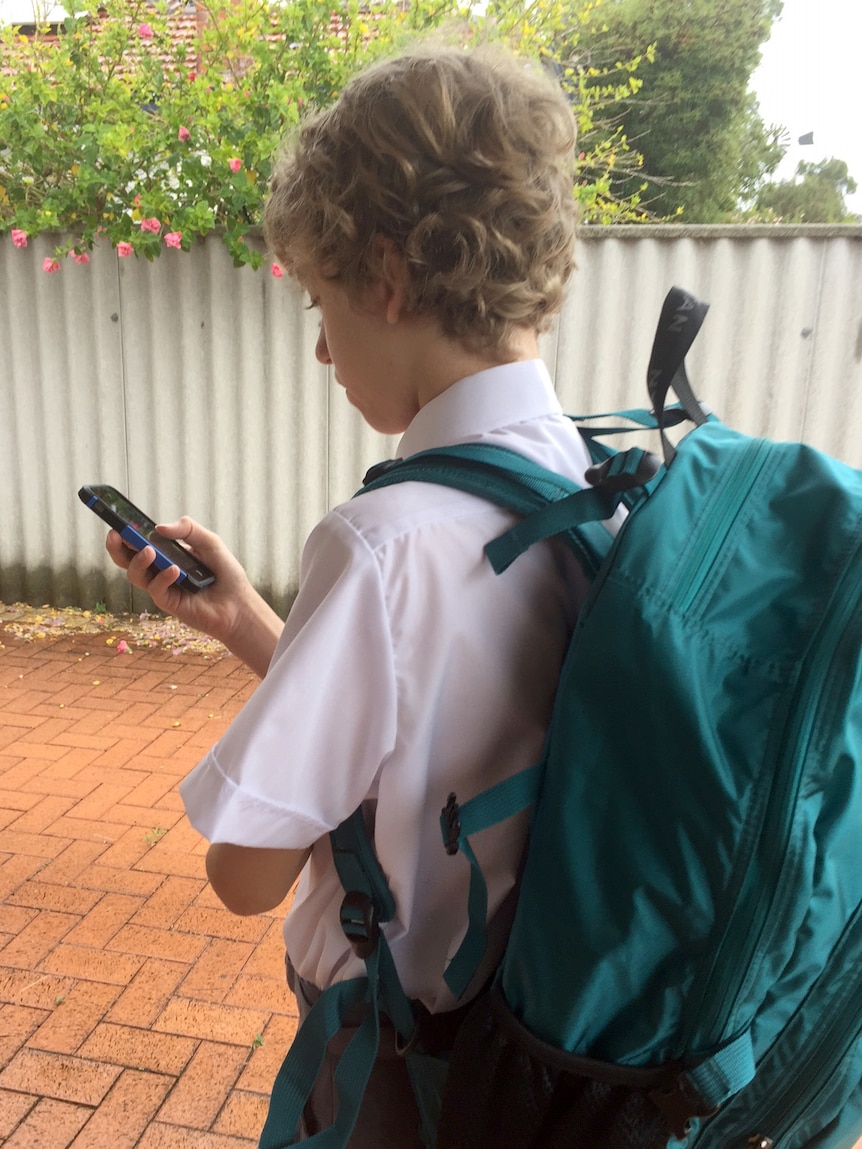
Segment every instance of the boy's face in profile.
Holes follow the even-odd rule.
[[[386,289],[380,284],[366,290],[361,299],[355,299],[337,282],[316,274],[305,283],[313,304],[320,312],[320,330],[315,350],[318,361],[333,367],[336,380],[345,390],[349,400],[373,429],[385,434],[398,434],[404,431],[421,406],[419,395],[420,376],[411,366],[411,357],[408,353],[409,339],[405,337],[406,318],[387,304]]]

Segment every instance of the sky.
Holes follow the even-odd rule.
[[[763,45],[761,64],[750,83],[758,98],[762,118],[767,124],[778,123],[787,127],[791,143],[774,179],[792,178],[799,160],[814,161],[834,157],[845,160],[860,189],[845,201],[850,210],[862,214],[862,35],[862,0],[784,0],[783,15],[774,23],[770,40]],[[799,146],[797,138],[809,132],[814,132],[814,146]]]

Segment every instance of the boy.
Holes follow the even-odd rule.
[[[162,608],[217,637],[261,675],[263,682],[225,735],[182,784],[189,820],[208,838],[207,876],[227,908],[244,915],[276,907],[303,873],[284,931],[289,965],[302,1013],[323,987],[365,972],[338,923],[343,892],[334,869],[327,833],[361,806],[398,909],[385,931],[404,989],[434,1014],[461,1015],[441,976],[465,931],[469,868],[464,858],[444,855],[437,818],[451,790],[464,800],[538,759],[565,646],[585,588],[565,551],[552,544],[534,547],[498,578],[484,558],[483,546],[513,523],[511,514],[464,493],[430,484],[408,482],[365,494],[328,514],[307,540],[297,599],[284,625],[251,588],[241,567],[217,537],[185,517],[162,531],[187,543],[218,575],[213,588],[192,597],[173,586],[176,570],[152,575],[148,549],[133,558],[112,532],[109,553]],[[589,459],[577,433],[562,415],[537,347],[537,335],[559,309],[573,263],[575,216],[572,189],[575,131],[570,107],[551,81],[532,67],[498,52],[430,48],[379,64],[350,83],[334,106],[311,119],[277,168],[265,217],[267,240],[285,269],[307,290],[322,319],[316,351],[372,428],[402,435],[399,455],[466,441],[499,442],[582,484]],[[384,1042],[351,1146],[420,1146],[411,1089],[390,1033]],[[466,998],[482,985],[501,954],[524,838],[525,822],[481,834],[475,845],[489,889],[489,954]],[[305,1116],[307,1134],[332,1123],[329,1081],[323,1074]]]

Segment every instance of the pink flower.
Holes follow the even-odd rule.
[[[187,75],[188,81],[193,83],[197,77],[197,71],[190,71]]]
[[[133,253],[133,248],[131,244],[127,242],[119,242],[116,249],[119,257],[123,258],[131,256]]]
[[[47,273],[55,273],[60,271],[60,265],[58,261],[47,256],[43,261],[42,266],[42,270]]]
[[[137,29],[139,37],[144,40],[150,40],[153,38],[154,34],[152,27],[147,23],[141,23]]]
[[[89,264],[90,258],[87,253],[83,253],[73,252],[73,259],[76,264],[83,265]]]
[[[235,157],[228,160],[228,165],[230,169],[233,173],[239,172],[242,166],[242,162],[240,158]]]
[[[28,236],[25,230],[18,229],[11,229],[11,237],[13,245],[17,248],[25,248],[28,244]]]
[[[274,278],[279,279],[283,278],[284,273],[282,268],[277,264],[273,263],[271,266],[271,273]]]
[[[150,218],[146,218],[141,221],[140,226],[142,231],[158,234],[161,228],[161,223],[157,218],[152,217]]]
[[[191,134],[188,128],[184,126],[180,126],[178,133],[178,137],[179,141],[184,142],[189,141]]]
[[[130,648],[126,641],[121,639],[118,643],[116,649],[116,653],[119,655],[130,653]]]
[[[164,236],[164,241],[167,247],[179,249],[181,246],[182,233],[177,231],[169,233]]]

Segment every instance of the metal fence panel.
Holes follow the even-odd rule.
[[[103,528],[78,502],[75,491],[85,482],[111,482],[158,519],[188,513],[217,530],[244,562],[254,582],[282,610],[296,589],[302,543],[325,510],[352,495],[368,465],[394,453],[398,440],[369,431],[314,353],[318,322],[295,288],[264,273],[235,269],[217,237],[184,254],[169,251],[151,265],[97,249],[88,268],[67,262],[58,275],[40,271],[55,237],[38,237],[25,251],[0,242],[0,600],[91,606],[100,599],[115,610],[141,606],[102,552]],[[662,227],[584,228],[578,250],[578,269],[560,322],[540,342],[565,408],[577,414],[645,404],[646,370],[656,319],[667,288],[679,283],[712,305],[688,362],[694,387],[724,420],[750,433],[807,441],[862,468],[862,228],[704,228]]]

